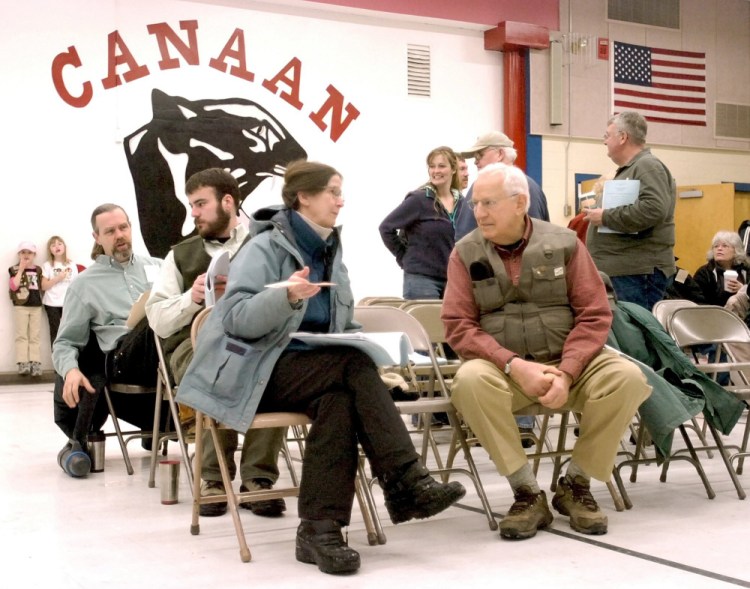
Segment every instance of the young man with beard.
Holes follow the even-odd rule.
[[[98,206],[92,213],[91,222],[96,243],[92,257],[96,262],[69,287],[65,300],[65,310],[53,348],[52,359],[57,374],[54,392],[54,414],[56,423],[69,439],[58,456],[59,465],[72,476],[85,476],[90,470],[90,461],[87,455],[87,437],[90,432],[99,430],[106,420],[108,413],[105,402],[99,402],[104,385],[115,375],[118,381],[145,385],[154,384],[157,359],[153,336],[145,319],[131,330],[126,323],[132,307],[142,293],[150,288],[162,262],[155,258],[133,254],[130,221],[125,211],[118,205],[109,203]],[[113,393],[112,398],[118,417],[144,430],[152,430],[154,399],[146,395],[120,395]],[[68,463],[72,451],[74,458]]]
[[[167,256],[146,305],[147,317],[155,333],[162,338],[162,345],[174,382],[179,384],[193,356],[190,334],[190,328],[195,315],[205,307],[205,291],[206,273],[212,258],[226,252],[233,256],[248,239],[248,230],[239,220],[240,189],[237,180],[228,172],[219,168],[210,168],[194,174],[188,179],[185,189],[198,234],[175,245]],[[279,477],[277,459],[283,441],[284,429],[249,430],[245,436],[240,460],[241,490],[269,489]],[[204,452],[201,493],[206,496],[225,494],[216,453],[210,433],[206,432],[204,439]],[[270,517],[280,516],[286,508],[283,498],[240,504],[258,515]],[[238,446],[238,436],[234,430],[221,430],[220,434],[232,479],[237,471],[234,455]],[[200,513],[204,516],[219,516],[226,512],[227,502],[200,505]],[[223,292],[227,276],[217,276],[214,282],[217,299]]]

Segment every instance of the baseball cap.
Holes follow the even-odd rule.
[[[29,241],[23,241],[18,244],[17,252],[19,252],[23,250],[27,250],[33,252],[31,253],[36,253],[37,249],[35,244]]]
[[[473,146],[461,152],[462,157],[472,157],[476,152],[489,147],[514,147],[514,142],[503,133],[498,131],[492,131],[479,136]]]

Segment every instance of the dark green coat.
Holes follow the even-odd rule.
[[[653,390],[652,394],[639,408],[640,416],[662,457],[669,455],[674,429],[702,411],[706,419],[719,431],[726,435],[730,433],[745,408],[745,404],[697,369],[689,359],[680,349],[651,312],[633,303],[617,302],[613,309],[613,321],[608,344],[626,354],[638,362]]]

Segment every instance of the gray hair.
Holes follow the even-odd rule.
[[[513,147],[503,147],[504,153],[505,151],[507,161],[506,163],[510,165],[514,164],[517,158],[518,154],[517,150]]]
[[[526,195],[526,212],[528,212],[530,201],[528,181],[524,172],[519,167],[498,162],[483,167],[479,172],[478,177],[496,173],[502,173],[503,179],[501,184],[505,191],[511,196],[522,194]]]
[[[731,231],[719,231],[714,236],[711,243],[711,247],[707,253],[707,260],[712,261],[714,258],[713,247],[719,243],[723,243],[734,248],[735,252],[733,261],[733,265],[743,264],[747,261],[747,257],[743,243],[738,233]]]
[[[624,111],[608,119],[608,124],[615,124],[618,131],[623,132],[627,134],[632,143],[639,145],[645,144],[646,140],[648,126],[646,120],[640,113],[633,111]]]

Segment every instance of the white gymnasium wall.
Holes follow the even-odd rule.
[[[16,262],[15,246],[28,238],[42,250],[50,234],[63,235],[73,259],[87,265],[92,244],[89,216],[94,206],[109,201],[119,203],[132,215],[135,251],[146,251],[139,233],[133,186],[121,139],[152,119],[150,96],[153,88],[190,99],[243,98],[256,101],[274,115],[314,159],[335,165],[343,174],[346,204],[339,221],[344,225],[345,260],[350,269],[357,298],[371,294],[401,294],[401,272],[382,244],[376,229],[381,219],[411,190],[426,179],[425,155],[441,143],[464,149],[485,129],[500,127],[502,71],[500,53],[484,51],[481,30],[390,20],[377,15],[355,16],[249,1],[238,7],[169,0],[154,2],[147,0],[30,0],[4,6],[0,25],[0,54],[3,64],[3,90],[0,101],[4,111],[0,157],[3,164],[5,202],[1,233],[0,265],[7,267]],[[159,47],[146,25],[166,22],[182,37],[178,22],[196,19],[200,64],[161,71]],[[117,30],[137,62],[148,66],[150,75],[105,91],[100,81],[107,76],[107,37]],[[331,83],[362,113],[335,142],[308,117],[322,106]],[[406,44],[430,45],[432,53],[432,99],[406,96]],[[64,102],[53,87],[51,72],[53,59],[74,45],[83,65],[64,68],[64,78],[72,94],[79,94],[82,82],[91,81],[94,95],[87,107],[74,108]],[[244,30],[248,69],[256,74],[251,83],[207,66],[210,58],[217,57],[236,28]],[[294,57],[301,61],[300,94],[303,108],[299,110],[262,86],[262,81],[274,77]],[[7,296],[0,305],[0,372],[14,371],[12,308]],[[280,180],[267,181],[245,203],[245,211],[279,200]],[[51,368],[46,320],[41,334],[45,369]],[[129,69],[120,65],[116,70],[121,75]],[[41,252],[36,261],[41,264],[46,257]]]

